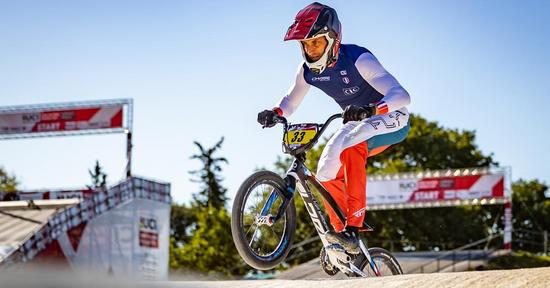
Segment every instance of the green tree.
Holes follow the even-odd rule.
[[[193,182],[202,183],[202,188],[198,193],[193,195],[194,200],[199,206],[204,207],[212,206],[219,209],[223,208],[227,199],[225,195],[227,189],[221,186],[223,179],[219,174],[222,172],[221,164],[223,163],[227,164],[229,162],[223,157],[214,157],[215,152],[221,148],[224,139],[223,137],[212,147],[206,150],[198,141],[193,141],[199,150],[199,153],[191,156],[191,159],[196,159],[202,161],[202,167],[200,170],[196,170],[189,172],[193,175],[198,177],[198,179],[192,179]]]
[[[169,267],[171,271],[176,271],[180,269],[181,269],[181,265],[180,260],[182,256],[181,247],[175,242],[178,242],[176,240],[172,235],[169,240]]]
[[[92,185],[87,185],[88,189],[101,190],[105,190],[107,189],[107,185],[106,178],[107,180],[107,175],[103,170],[103,169],[100,165],[98,160],[97,159],[94,167],[93,170],[88,170],[90,176],[92,181]]]
[[[175,204],[175,203],[171,205],[171,218],[170,227],[171,225],[170,236],[174,239],[174,244],[180,247],[188,243],[191,238],[196,227],[197,219],[198,208],[196,205],[180,204]]]
[[[202,183],[201,190],[193,194],[194,201],[189,205],[172,205],[171,220],[170,258],[170,266],[173,271],[189,271],[220,275],[243,274],[246,266],[241,265],[242,261],[233,243],[230,218],[225,206],[226,199],[226,190],[221,184],[222,179],[219,175],[222,171],[221,164],[228,161],[222,157],[213,156],[221,147],[223,138],[212,148],[206,149],[198,142],[193,142],[199,149],[200,153],[194,155],[190,158],[200,160],[203,164],[201,170],[190,171],[192,175],[199,177],[193,181]]]
[[[515,249],[527,250],[535,252],[539,252],[543,250],[543,231],[550,231],[550,200],[545,194],[548,190],[548,186],[536,180],[525,180],[521,179],[512,184],[513,193],[512,198],[513,222],[515,242]]]
[[[485,167],[499,164],[493,160],[492,154],[486,155],[480,150],[475,143],[475,131],[454,129],[451,129],[440,126],[437,122],[429,121],[422,117],[411,113],[410,120],[411,127],[407,137],[404,141],[390,148],[386,151],[378,155],[369,158],[367,162],[367,169],[368,173],[392,173],[456,168],[475,167]]]
[[[0,167],[0,192],[4,195],[2,200],[7,201],[12,200],[16,200],[18,199],[17,194],[17,185],[19,184],[15,176],[11,175],[8,174],[4,169],[5,168]]]
[[[209,205],[208,207],[199,207],[197,215],[197,228],[194,233],[188,244],[183,246],[176,257],[183,270],[189,270],[202,272],[210,274],[223,274],[227,275],[236,274],[242,274],[244,271],[244,267],[235,269],[242,261],[233,243],[230,220],[228,213],[224,208],[218,209]]]

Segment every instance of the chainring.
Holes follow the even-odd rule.
[[[330,263],[329,258],[326,252],[325,247],[322,247],[320,251],[320,265],[322,269],[327,275],[332,276],[336,275],[339,271],[339,269]]]

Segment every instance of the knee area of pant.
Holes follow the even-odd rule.
[[[319,168],[317,171],[316,175],[315,175],[317,179],[321,182],[325,182],[329,181],[334,180],[334,176],[333,178],[330,174],[329,176],[328,170],[327,172],[326,169]]]
[[[341,154],[341,159],[347,156],[358,156],[364,158],[366,158],[368,154],[368,148],[366,142],[362,142],[364,143],[357,144],[353,146],[344,149]]]
[[[318,163],[318,165],[316,173],[316,177],[319,181],[323,182],[333,180],[336,176],[336,175],[333,170],[334,166],[339,164],[340,163],[335,163],[335,159],[326,157],[326,158],[321,159]]]

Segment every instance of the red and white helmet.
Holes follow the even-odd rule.
[[[321,58],[314,62],[310,62],[301,43],[300,44],[303,56],[306,64],[312,72],[319,74],[323,72],[326,67],[333,67],[337,62],[341,36],[341,25],[336,12],[333,8],[316,2],[314,2],[298,12],[293,23],[289,28],[284,38],[284,41],[293,40],[304,40],[323,36],[327,39],[328,44]]]

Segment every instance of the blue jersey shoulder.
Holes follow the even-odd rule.
[[[340,48],[338,61],[334,67],[327,68],[320,74],[315,74],[308,69],[304,62],[304,80],[311,85],[320,89],[337,102],[343,109],[349,105],[365,105],[377,102],[384,96],[375,89],[363,78],[355,65],[357,59],[364,53],[371,53],[368,49],[357,45],[347,44],[343,44]]]
[[[369,53],[372,54],[372,52],[366,48],[353,44],[341,44],[339,53],[341,58],[346,59],[343,61],[346,61],[348,65],[354,65],[357,59],[361,55],[365,53]],[[303,62],[303,67],[306,72],[310,69],[308,67],[305,62],[304,64]]]
[[[350,62],[355,63],[355,62],[359,56],[365,53],[370,53],[372,54],[369,50],[363,47],[357,45],[351,44],[342,44],[340,48],[342,53]]]

